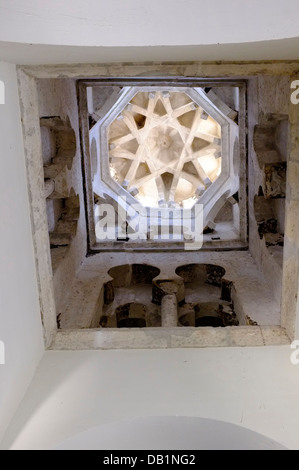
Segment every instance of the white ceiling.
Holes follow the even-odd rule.
[[[43,44],[95,46],[165,46],[240,43],[297,37],[298,33],[299,0],[252,0],[248,1],[232,0],[144,0],[50,0],[0,0],[0,41]]]
[[[57,0],[0,0],[0,59],[12,62],[25,64],[91,62],[190,60],[256,60],[295,59],[299,58],[299,32],[298,28],[299,6],[298,0],[252,0],[248,1],[232,0],[151,0]]]

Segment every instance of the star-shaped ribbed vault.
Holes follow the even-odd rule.
[[[178,91],[152,91],[137,93],[111,124],[108,129],[109,157],[110,174],[113,179],[134,195],[141,204],[147,207],[191,207],[212,183],[217,179],[221,172],[221,127],[201,106],[196,103],[185,93]]]
[[[201,87],[133,86],[123,88],[110,104],[110,108],[90,131],[90,142],[93,192],[105,200],[106,196],[127,208],[136,204],[145,208],[160,208],[178,210],[191,208],[196,204],[203,204],[203,226],[213,226],[214,219],[227,200],[239,190],[239,134],[238,125],[234,122],[212,102]]]

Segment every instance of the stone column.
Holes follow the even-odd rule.
[[[177,301],[176,295],[177,294],[174,293],[163,296],[161,303],[161,311],[162,327],[177,327],[178,320]]]

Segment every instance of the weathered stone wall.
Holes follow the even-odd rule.
[[[249,220],[249,243],[250,251],[258,266],[262,271],[277,301],[281,302],[281,292],[283,253],[283,243],[285,208],[285,201],[284,194],[270,195],[267,191],[267,172],[275,171],[281,164],[284,169],[288,151],[288,117],[290,94],[290,76],[260,76],[248,79],[248,198]]]
[[[46,80],[37,80],[37,86],[39,113],[41,124],[45,123],[49,117],[53,120],[59,118],[63,124],[58,124],[59,142],[53,145],[53,135],[56,127],[50,128],[50,137],[45,133],[47,129],[43,124],[41,128],[42,147],[44,151],[44,175],[53,182],[53,191],[47,199],[47,212],[50,235],[55,302],[57,315],[64,311],[69,292],[77,270],[86,254],[86,228],[84,210],[84,200],[82,180],[79,123],[75,81],[71,79]],[[58,151],[58,158],[53,160],[58,163],[51,166],[51,160],[47,154],[53,155]],[[68,142],[70,132],[74,134],[73,138],[74,142]],[[63,214],[68,209],[68,215]],[[62,220],[65,216],[67,220]]]
[[[285,239],[284,254],[284,266],[282,286],[283,291],[282,300],[282,310],[281,314],[282,320],[282,325],[286,330],[292,339],[298,338],[299,329],[298,300],[299,278],[299,264],[298,260],[299,238],[299,175],[299,108],[289,100],[290,138],[289,157],[287,175],[286,202]],[[292,80],[298,80],[298,75],[292,77]]]

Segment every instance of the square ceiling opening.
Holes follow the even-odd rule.
[[[203,249],[226,248],[236,249],[247,247],[246,155],[245,141],[246,129],[246,104],[245,99],[246,85],[244,81],[234,82],[228,80],[204,82],[200,80],[192,82],[167,80],[163,82],[145,79],[136,81],[120,80],[108,84],[102,80],[90,82],[83,81],[79,83],[81,121],[83,130],[85,180],[90,250],[139,248],[196,249],[199,245],[192,245],[200,232]],[[201,227],[195,226],[195,210],[201,208]]]
[[[208,78],[188,77],[179,77],[180,65],[163,65],[160,76],[151,65],[123,65],[111,75],[111,69],[97,65],[87,68],[48,67],[20,68],[18,72],[33,236],[42,319],[46,345],[55,349],[200,347],[209,346],[257,346],[288,343],[295,329],[297,282],[293,276],[296,248],[290,229],[295,203],[285,204],[288,194],[287,167],[292,139],[296,143],[297,115],[289,107],[290,75],[285,68],[278,74],[268,65],[268,74],[256,64],[259,74],[245,73],[242,64],[235,67],[233,77],[225,64],[215,65],[205,73]],[[182,214],[192,214],[198,206],[202,206],[201,244],[199,248],[194,243],[194,226],[182,223]],[[285,229],[290,234],[284,239]]]

